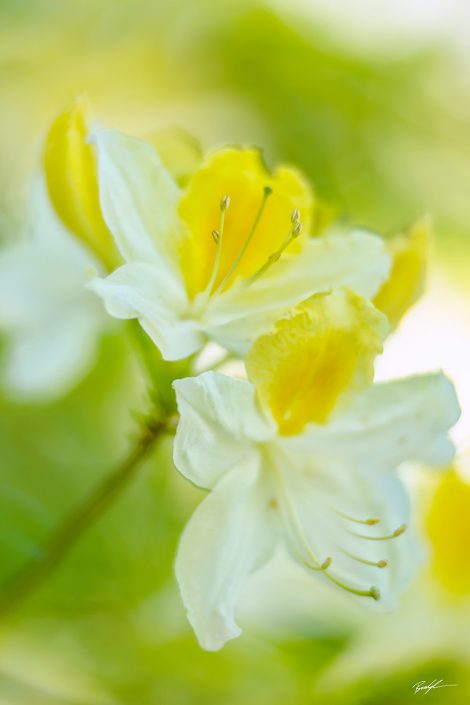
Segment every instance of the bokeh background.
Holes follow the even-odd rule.
[[[418,523],[428,555],[396,614],[378,616],[351,605],[343,596],[321,587],[279,560],[249,583],[240,611],[246,634],[216,655],[200,651],[184,617],[171,568],[179,535],[201,495],[172,469],[169,444],[161,446],[122,498],[83,538],[51,578],[0,625],[0,705],[308,705],[402,705],[424,696],[429,703],[462,704],[470,701],[470,490],[469,486],[470,348],[470,5],[464,0],[309,0],[236,1],[158,0],[0,0],[0,236],[4,246],[17,238],[24,219],[26,194],[38,162],[41,141],[51,119],[77,95],[86,94],[98,120],[134,134],[150,134],[163,129],[182,129],[195,136],[206,150],[224,143],[258,144],[269,162],[288,161],[300,165],[338,217],[391,235],[425,212],[433,217],[435,233],[427,293],[391,338],[376,373],[382,378],[444,367],[457,386],[464,413],[454,433],[459,452],[455,471],[443,479],[437,472],[409,471],[407,479],[416,500]],[[118,329],[104,334],[95,368],[71,394],[51,404],[0,397],[0,580],[4,581],[27,560],[39,555],[47,537],[62,518],[124,456],[136,424],[130,412],[145,406],[145,394],[133,354]],[[442,679],[455,687],[414,695],[414,683]]]

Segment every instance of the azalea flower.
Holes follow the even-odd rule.
[[[299,305],[270,332],[256,340],[247,357],[248,381],[212,372],[174,382],[180,415],[174,450],[175,465],[192,483],[211,491],[196,510],[182,536],[176,563],[176,574],[188,617],[203,648],[215,651],[242,632],[235,619],[237,600],[247,577],[269,559],[278,543],[285,545],[294,559],[313,575],[372,605],[390,606],[416,566],[416,553],[408,526],[409,506],[406,491],[395,471],[405,460],[440,466],[449,463],[454,451],[446,433],[458,418],[459,410],[453,387],[441,372],[372,385],[374,357],[381,351],[386,317],[350,289],[316,295]]]
[[[390,259],[380,238],[361,231],[310,237],[315,209],[315,201],[308,185],[297,171],[283,166],[270,174],[257,150],[228,148],[213,153],[193,174],[183,190],[178,186],[150,143],[123,135],[114,130],[98,129],[91,136],[96,149],[99,196],[103,218],[124,263],[107,277],[95,279],[89,286],[104,300],[107,311],[119,319],[137,318],[167,360],[184,358],[200,350],[210,339],[239,354],[244,354],[253,340],[291,307],[313,294],[336,286],[347,285],[367,297],[373,296],[389,274]]]
[[[91,268],[99,269],[100,263],[64,227],[52,210],[43,181],[38,181],[33,191],[29,218],[30,224],[26,237],[0,251],[0,328],[6,335],[2,364],[3,385],[12,396],[26,398],[51,399],[67,392],[88,372],[96,356],[100,337],[104,329],[112,322],[99,305],[92,293],[85,289],[87,273]]]

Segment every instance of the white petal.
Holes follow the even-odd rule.
[[[295,526],[287,512],[285,516],[285,525],[292,553],[297,559],[300,553],[308,559],[308,552],[299,536],[303,535],[311,551],[320,564],[328,557],[333,559],[327,573],[313,571],[311,575],[329,583],[328,574],[350,588],[367,592],[373,587],[379,590],[381,598],[377,601],[370,596],[356,595],[345,590],[345,594],[361,600],[368,608],[387,609],[393,605],[398,595],[406,585],[419,563],[414,536],[409,528],[398,537],[382,540],[369,540],[363,536],[385,537],[390,535],[403,524],[408,524],[410,510],[408,496],[400,480],[394,474],[389,473],[367,480],[359,473],[351,473],[346,467],[341,470],[318,464],[315,457],[308,459],[291,455],[290,462],[283,469],[285,492],[289,494],[291,510],[295,515],[300,531]],[[370,518],[379,519],[379,523],[372,526],[362,525],[352,519],[363,521]],[[387,566],[370,565],[362,561],[374,562],[387,561]],[[282,507],[283,497],[281,493],[280,502]]]
[[[259,480],[257,467],[252,465],[236,469],[224,476],[196,510],[183,533],[175,565],[176,575],[189,620],[202,647],[207,650],[218,650],[230,639],[237,637],[242,632],[235,620],[234,614],[238,597],[246,578],[269,558],[274,546],[274,535],[271,529],[269,518],[268,498]]]
[[[373,385],[352,400],[346,409],[341,410],[324,426],[311,425],[301,436],[291,438],[287,442],[298,450],[303,449],[304,453],[314,453],[318,459],[333,465],[354,467],[365,473],[387,472],[405,461],[415,461],[434,466],[444,466],[451,462],[454,448],[448,437],[448,431],[458,419],[460,412],[453,385],[441,372],[412,377],[396,381]]]
[[[179,197],[179,190],[172,177],[162,164],[153,147],[147,142],[124,135],[115,130],[99,129],[94,132],[91,139],[96,145],[98,157],[98,176],[101,206],[105,220],[125,261],[158,262],[164,259],[169,267],[176,256],[177,239],[179,230],[177,215],[177,204]]]
[[[94,296],[85,289],[86,271],[94,262],[92,257],[58,222],[45,195],[42,182],[37,182],[33,195],[33,209],[31,215],[31,239],[3,250],[0,254],[0,327],[7,333],[3,367],[3,382],[11,394],[22,397],[53,398],[69,390],[88,370],[94,359],[100,332],[110,323]]]
[[[165,360],[175,360],[184,358],[201,348],[206,339],[195,322],[186,319],[187,301],[185,293],[178,278],[174,277],[173,272],[165,267],[153,264],[129,263],[119,268],[105,279],[95,279],[88,284],[88,288],[92,290],[102,298],[109,314],[117,318],[124,319],[138,318],[142,326],[160,350]]]
[[[349,234],[326,236],[309,240],[300,255],[283,259],[273,265],[267,273],[249,287],[244,287],[242,283],[229,289],[227,293],[211,301],[206,320],[212,338],[229,348],[239,351],[245,350],[250,341],[268,329],[270,325],[291,307],[315,293],[341,286],[348,286],[363,296],[371,297],[387,277],[390,267],[390,259],[380,238],[361,231],[356,231]]]
[[[174,459],[176,467],[189,479],[196,484],[203,487],[212,487],[223,474],[241,462],[245,462],[257,454],[254,443],[271,438],[275,432],[275,425],[263,416],[256,403],[254,388],[249,382],[209,371],[196,377],[174,381],[180,417],[174,445]]]
[[[10,394],[18,398],[35,398],[42,401],[52,399],[68,392],[88,371],[96,356],[100,329],[99,320],[87,309],[64,310],[62,316],[55,320],[44,321],[41,325],[27,327],[12,334],[7,343],[3,366],[3,383]]]

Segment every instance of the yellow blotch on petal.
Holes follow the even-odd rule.
[[[368,302],[351,291],[343,290],[335,293],[317,294],[295,308],[289,317],[278,321],[274,332],[260,337],[254,344],[248,355],[246,363],[248,375],[255,386],[260,403],[270,410],[282,435],[293,435],[301,432],[307,423],[325,423],[340,397],[347,391],[357,389],[372,382],[374,357],[382,351],[382,340],[387,328],[384,316]]]
[[[309,230],[313,205],[313,194],[300,173],[290,168],[281,167],[271,174],[266,168],[258,150],[229,148],[214,152],[190,180],[182,196],[179,207],[179,215],[186,227],[186,236],[181,249],[181,263],[189,294],[193,296],[204,290],[210,280],[216,257],[216,245],[212,233],[219,230],[221,217],[220,206],[221,200],[228,195],[231,204],[225,213],[220,258],[214,288],[218,287],[225,279],[236,261],[256,222],[264,199],[265,203],[252,237],[233,273],[223,286],[224,290],[241,278],[246,279],[258,271],[281,246],[292,228],[291,217],[294,209],[298,209],[304,232]],[[300,251],[302,238],[297,238],[289,247],[289,255]],[[266,199],[265,193],[266,189],[272,191]]]
[[[59,115],[53,123],[46,138],[44,160],[46,182],[52,203],[57,213],[68,229],[87,245],[107,267],[112,267],[120,261],[111,235],[105,223],[100,209],[96,159],[93,149],[87,142],[88,128],[85,110],[83,101],[77,101],[72,107]]]
[[[426,273],[430,235],[430,223],[425,219],[414,224],[406,233],[395,236],[389,243],[389,250],[392,260],[392,265],[389,277],[377,294],[374,300],[374,305],[387,316],[392,327],[396,327],[403,316],[422,294],[424,287]]]
[[[443,475],[435,492],[427,519],[427,532],[431,542],[433,555],[432,560],[433,571],[441,585],[453,595],[461,596],[470,594],[470,483],[461,478],[454,470]]]

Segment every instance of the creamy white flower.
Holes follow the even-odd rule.
[[[96,147],[101,210],[108,228],[125,263],[105,278],[95,280],[89,285],[104,301],[109,313],[118,318],[137,318],[161,351],[164,358],[171,360],[190,356],[210,339],[242,355],[253,340],[291,307],[314,293],[346,284],[366,297],[373,296],[389,273],[390,259],[380,238],[362,231],[309,237],[315,202],[308,186],[296,171],[283,167],[271,174],[265,169],[258,151],[249,149],[223,149],[211,155],[204,165],[194,173],[182,192],[149,143],[125,136],[116,131],[103,129],[95,132],[91,138]]]
[[[289,317],[278,322],[274,331],[257,340],[247,358],[248,381],[211,372],[174,382],[180,415],[174,450],[175,466],[193,483],[210,491],[186,526],[176,559],[176,574],[188,617],[203,648],[215,651],[241,631],[235,620],[236,601],[248,575],[268,560],[280,540],[298,562],[318,578],[340,587],[370,605],[389,607],[412,574],[416,561],[415,545],[407,524],[410,512],[406,491],[394,470],[407,460],[439,466],[449,463],[454,449],[446,434],[460,414],[453,387],[441,372],[380,384],[372,384],[374,357],[381,349],[385,317],[364,300],[347,290],[331,294],[320,294],[298,306]]]
[[[34,188],[31,202],[29,231],[23,240],[0,251],[0,329],[7,335],[2,363],[3,383],[8,392],[16,397],[46,399],[56,397],[70,390],[89,370],[95,358],[100,335],[111,319],[104,313],[93,295],[85,287],[88,269],[100,267],[90,253],[63,227],[52,210],[44,185],[41,180]]]

